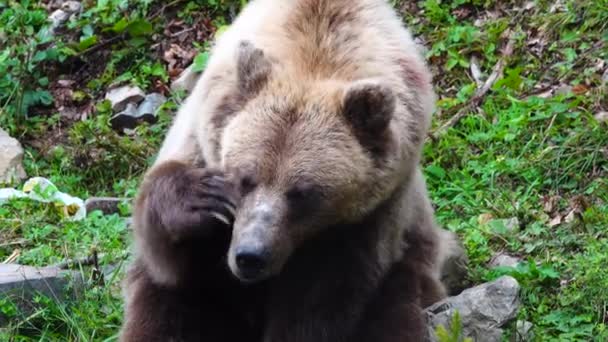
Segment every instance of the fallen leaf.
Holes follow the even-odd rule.
[[[490,213],[485,213],[478,216],[478,223],[481,225],[487,224],[490,221],[494,219],[494,216]]]
[[[577,86],[572,87],[572,92],[577,95],[581,95],[586,93],[589,89],[588,87],[582,84],[575,85]]]
[[[549,227],[554,227],[562,223],[562,219],[561,215],[557,214],[549,223]]]
[[[555,212],[557,208],[558,203],[560,199],[560,196],[555,195],[557,196],[543,196],[542,201],[543,206],[543,210],[544,212],[549,214]]]

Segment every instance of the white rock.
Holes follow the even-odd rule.
[[[139,87],[131,86],[124,86],[115,88],[107,92],[105,98],[111,102],[112,108],[115,112],[119,112],[125,110],[127,104],[131,103],[136,104],[144,100],[146,94]]]
[[[601,111],[594,116],[597,121],[602,122],[608,122],[608,112],[606,111]]]
[[[201,74],[200,72],[194,72],[192,64],[181,73],[177,79],[172,82],[171,87],[171,91],[186,91],[187,93],[191,92],[199,78]]]
[[[515,267],[522,261],[518,258],[514,257],[507,254],[499,254],[495,256],[494,256],[490,262],[489,265],[491,267]]]
[[[0,128],[0,183],[11,183],[14,181],[19,181],[25,179],[27,176],[23,167],[22,163],[24,152],[20,143],[15,139],[9,136],[8,133]]]
[[[81,3],[77,1],[66,1],[61,5],[61,9],[71,14],[77,13],[80,12],[80,11],[82,7]]]
[[[68,21],[71,14],[61,9],[59,9],[55,11],[49,16],[49,20],[51,23],[51,31],[54,31],[60,27]]]
[[[61,4],[61,9],[56,10],[49,16],[49,20],[51,23],[51,33],[57,29],[65,24],[69,20],[71,16],[81,11],[82,6],[80,2],[76,1],[67,1]]]

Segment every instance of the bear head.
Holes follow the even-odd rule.
[[[234,174],[242,196],[234,225],[231,244],[228,253],[228,264],[234,275],[244,282],[256,282],[278,274],[294,251],[306,241],[317,236],[333,226],[358,223],[392,193],[397,186],[402,162],[394,129],[391,124],[397,105],[396,97],[389,86],[377,79],[347,80],[321,79],[286,69],[247,41],[238,46],[237,88],[242,98],[246,99],[242,108],[227,124],[221,139],[221,161],[223,168]]]

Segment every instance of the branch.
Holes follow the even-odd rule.
[[[457,113],[452,116],[449,120],[429,135],[432,140],[435,140],[446,132],[448,129],[456,124],[464,117],[475,107],[479,106],[485,96],[495,83],[499,79],[502,77],[503,72],[508,60],[513,53],[514,49],[515,41],[513,33],[510,33],[508,41],[502,52],[502,55],[500,59],[495,65],[491,74],[481,87],[478,88],[467,104],[460,108]]]

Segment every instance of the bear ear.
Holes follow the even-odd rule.
[[[396,99],[392,90],[386,85],[374,80],[365,80],[355,82],[347,87],[344,93],[343,102],[343,112],[345,116],[353,126],[356,131],[376,136],[384,133],[387,129],[395,111]]]
[[[238,85],[241,91],[246,94],[255,94],[262,88],[268,79],[271,71],[271,65],[270,60],[266,57],[261,49],[257,48],[249,41],[240,41],[237,51],[237,73]]]

